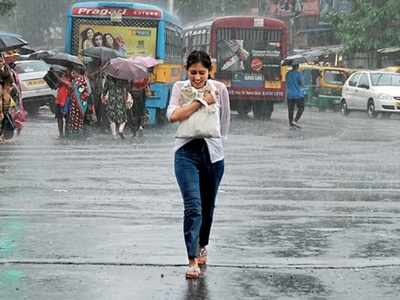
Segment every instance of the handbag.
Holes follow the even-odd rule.
[[[180,122],[175,136],[178,138],[217,138],[221,137],[220,124],[220,108],[218,102],[211,105],[202,105],[200,109],[195,112],[187,119],[181,122]],[[196,89],[186,86],[184,86],[181,91],[181,96],[186,103],[183,105],[189,104],[197,99],[201,99],[203,94],[202,92],[197,93]],[[208,81],[206,87],[206,89],[212,93],[214,97],[217,97],[214,85]]]

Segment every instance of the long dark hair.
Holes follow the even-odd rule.
[[[212,67],[212,64],[210,56],[205,52],[203,51],[195,50],[191,52],[187,58],[186,65],[186,69],[188,70],[192,64],[193,65],[199,63],[201,64],[210,71],[211,71]]]

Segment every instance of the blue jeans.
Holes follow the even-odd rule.
[[[184,202],[184,236],[188,257],[192,259],[198,256],[198,247],[208,246],[214,211],[216,195],[224,172],[224,161],[222,160],[215,163],[211,163],[207,145],[203,139],[197,139],[188,143],[179,149],[175,155],[175,174]]]

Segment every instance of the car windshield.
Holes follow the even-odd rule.
[[[40,72],[47,71],[49,67],[48,66],[45,62],[41,61],[35,61],[33,62],[21,62],[17,64],[15,69],[17,73],[21,74],[25,73]]]
[[[375,86],[400,86],[400,74],[393,74],[381,73],[377,73],[371,75],[372,84]]]
[[[342,85],[344,84],[347,78],[346,74],[344,72],[338,71],[333,71],[329,70],[331,71],[325,71],[324,74],[324,78],[325,82],[329,84]]]

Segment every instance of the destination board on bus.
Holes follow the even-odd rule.
[[[116,8],[107,8],[109,7],[93,8],[77,7],[72,9],[72,16],[96,16],[105,17],[115,15],[119,15],[124,17],[147,18],[155,18],[157,19],[161,17],[161,12],[157,10],[149,9],[138,9]]]

